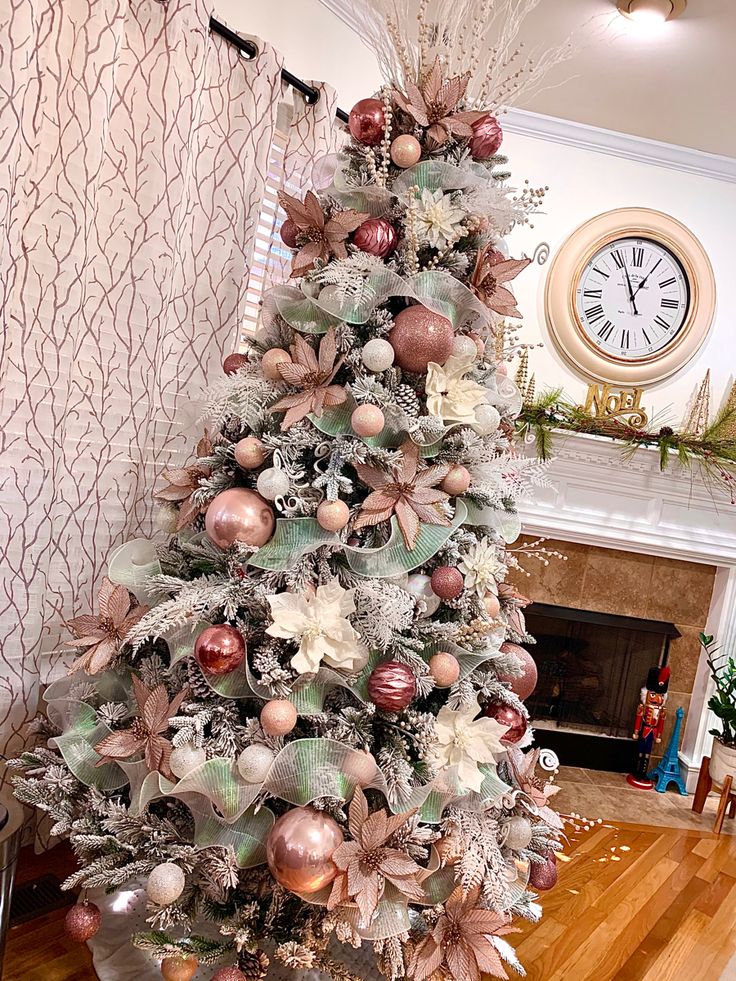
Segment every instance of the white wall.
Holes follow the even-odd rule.
[[[517,230],[510,238],[511,254],[532,253],[536,244],[546,240],[554,251],[575,227],[596,214],[616,207],[641,206],[666,211],[688,226],[702,242],[713,264],[718,292],[717,314],[710,337],[695,359],[681,373],[650,390],[643,403],[657,414],[667,412],[667,422],[678,424],[693,393],[708,367],[711,371],[712,406],[718,403],[731,381],[736,361],[736,270],[733,229],[736,218],[736,184],[582,148],[509,133],[504,144],[517,184],[528,178],[532,185],[550,185],[543,214],[534,219],[534,227]],[[217,0],[216,15],[231,27],[264,37],[282,52],[289,69],[304,78],[321,78],[337,88],[340,105],[347,110],[360,98],[372,93],[381,84],[374,58],[348,26],[316,0]],[[528,343],[545,342],[545,348],[533,351],[529,359],[540,387],[562,385],[571,397],[582,398],[587,384],[568,368],[548,342],[543,309],[543,287],[547,267],[531,267],[517,280],[516,291],[524,315],[522,339]]]

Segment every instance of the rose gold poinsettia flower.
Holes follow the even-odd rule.
[[[300,233],[308,239],[293,259],[291,277],[299,277],[311,270],[318,259],[327,262],[331,256],[343,259],[347,257],[346,238],[371,216],[351,209],[334,212],[328,220],[318,199],[312,191],[308,191],[303,202],[282,190],[278,194],[278,199],[281,206]]]
[[[393,94],[395,102],[421,126],[427,129],[427,136],[438,145],[443,145],[452,137],[469,138],[473,136],[472,124],[485,115],[483,111],[455,111],[459,103],[464,97],[470,77],[470,73],[444,79],[440,59],[436,58],[432,68],[421,81],[419,85],[409,81],[406,87],[406,94],[395,90]]]
[[[210,476],[212,468],[197,464],[193,464],[186,467],[178,468],[167,468],[162,475],[164,479],[168,481],[168,486],[154,495],[157,500],[179,504],[179,508],[176,526],[177,531],[193,521],[196,516],[206,510],[206,506],[195,504],[192,499],[193,493],[198,489],[200,481]],[[198,443],[196,452],[197,458],[203,458],[211,455],[213,447],[207,429]]]
[[[521,314],[516,305],[517,302],[512,292],[502,285],[512,280],[532,261],[528,258],[512,259],[498,258],[500,254],[490,245],[478,251],[474,269],[471,279],[471,287],[480,300],[490,309],[503,317],[521,318]]]
[[[407,549],[412,550],[416,547],[421,522],[448,527],[451,523],[442,509],[442,504],[449,500],[449,494],[435,488],[447,475],[450,469],[449,465],[438,464],[418,471],[419,447],[410,439],[406,439],[400,448],[402,456],[401,462],[390,473],[377,467],[356,463],[355,468],[362,482],[374,490],[363,502],[354,525],[355,529],[378,524],[396,515]]]
[[[403,851],[386,846],[391,837],[412,818],[416,810],[389,816],[385,810],[378,810],[370,814],[365,796],[361,788],[357,787],[349,809],[349,831],[353,840],[345,841],[331,856],[339,871],[334,881],[327,905],[328,911],[354,901],[359,908],[363,925],[368,926],[388,881],[408,900],[424,901],[424,893],[417,878],[424,870]]]
[[[76,640],[64,642],[66,647],[84,650],[70,667],[69,673],[83,670],[92,675],[106,668],[118,654],[128,632],[150,608],[138,604],[125,587],[114,583],[104,576],[98,594],[98,615],[83,615],[65,622]]]
[[[294,343],[290,348],[292,361],[278,364],[277,368],[285,382],[302,390],[297,393],[286,395],[271,407],[271,412],[286,410],[286,414],[280,425],[283,432],[311,413],[320,418],[324,408],[342,404],[347,398],[345,387],[331,383],[344,360],[342,356],[336,363],[337,349],[334,328],[330,328],[320,342],[318,356],[306,340],[296,333]]]
[[[132,675],[134,693],[140,714],[128,729],[111,733],[95,746],[95,750],[103,758],[97,763],[97,767],[112,760],[127,759],[142,751],[149,771],[158,771],[171,780],[170,758],[173,747],[170,741],[163,736],[169,726],[169,719],[176,715],[188,692],[186,688],[177,694],[171,702],[164,684],[150,691],[136,675]]]
[[[526,753],[517,749],[509,752],[509,761],[515,781],[524,794],[530,798],[536,810],[537,816],[552,828],[559,830],[564,829],[564,824],[557,812],[548,806],[550,799],[562,789],[550,781],[543,781],[537,776],[536,770],[541,752],[539,748]]]
[[[482,974],[487,974],[504,979],[508,977],[492,937],[519,931],[509,926],[510,917],[479,906],[480,886],[475,886],[464,895],[462,887],[458,886],[446,901],[444,909],[431,932],[419,943],[412,955],[409,967],[409,977],[415,981],[423,981],[444,970],[455,981],[480,981]]]

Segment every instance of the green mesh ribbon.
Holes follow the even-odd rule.
[[[417,196],[413,189],[417,187],[420,193],[425,189],[431,192],[461,190],[488,185],[492,180],[487,169],[480,173],[439,160],[425,160],[403,171],[394,182],[392,188],[394,195],[408,204]]]
[[[149,578],[162,572],[154,543],[150,540],[141,538],[128,541],[115,550],[109,558],[107,571],[108,577],[112,582],[125,586],[143,604],[150,604],[155,598],[148,587]]]
[[[465,523],[472,526],[488,527],[495,531],[505,543],[510,544],[517,540],[521,532],[521,520],[518,513],[512,513],[499,509],[478,506],[468,500],[467,505],[468,515]]]
[[[309,414],[310,420],[317,429],[328,435],[335,436],[353,433],[350,416],[358,404],[349,396],[345,403],[324,410],[320,417]],[[385,424],[381,433],[374,437],[360,437],[368,446],[387,447],[399,447],[406,437],[408,419],[404,413],[390,406],[384,412]],[[429,444],[419,444],[421,458],[429,458],[437,455],[441,448],[443,436]],[[454,425],[445,429],[444,435],[458,426]]]
[[[485,650],[478,652],[471,652],[449,641],[433,642],[426,647],[422,655],[427,664],[433,655],[442,651],[450,653],[457,659],[460,665],[460,675],[459,680],[465,679],[480,665],[499,656],[500,647],[503,642],[505,634],[504,628],[501,627],[486,637],[487,646]]]
[[[181,797],[192,795],[204,798],[216,807],[225,823],[233,823],[252,805],[261,788],[257,785],[248,783],[242,779],[234,762],[228,758],[218,757],[209,760],[188,773],[178,782],[170,792],[172,796]]]
[[[231,823],[224,822],[216,815],[209,804],[196,796],[174,794],[191,810],[195,824],[193,843],[198,848],[220,847],[233,849],[238,867],[244,869],[266,863],[266,841],[275,821],[274,814],[266,807],[255,808],[251,807]]]
[[[102,757],[93,748],[113,731],[107,726],[98,722],[95,710],[86,703],[69,699],[65,699],[62,714],[57,711],[61,707],[58,702],[53,701],[48,704],[48,715],[50,720],[57,725],[63,725],[63,732],[48,742],[56,745],[70,770],[78,780],[87,786],[91,786],[103,792],[108,792],[124,787],[128,778],[115,762],[101,764]],[[65,718],[62,724],[61,715]]]
[[[337,325],[340,321],[316,302],[314,298],[308,296],[300,289],[287,285],[283,285],[271,288],[264,299],[264,313],[267,317],[273,310],[290,326],[302,333],[309,334],[325,334],[329,328]]]
[[[371,755],[329,738],[296,739],[286,745],[278,754],[268,773],[263,789],[272,795],[296,805],[303,806],[320,797],[334,797],[344,801],[351,800],[357,786],[376,789],[388,796],[385,778]]]

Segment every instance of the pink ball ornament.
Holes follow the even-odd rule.
[[[278,369],[278,365],[284,363],[291,363],[292,359],[288,352],[280,348],[273,348],[266,351],[263,356],[261,362],[261,369],[265,377],[272,381],[283,381],[282,377]]]
[[[361,224],[353,235],[352,242],[357,248],[366,253],[383,259],[396,248],[398,238],[395,228],[387,220],[380,218],[371,218]]]
[[[266,501],[254,491],[244,488],[231,488],[218,494],[208,505],[205,517],[205,526],[207,533],[214,543],[222,549],[227,549],[237,541],[256,547],[264,545],[272,536],[275,525],[274,513]]]
[[[497,680],[510,684],[513,692],[523,701],[530,697],[536,687],[538,679],[538,672],[534,659],[526,649],[514,643],[504,642],[500,648],[500,652],[512,654],[522,662],[523,673],[521,677],[500,675]]]
[[[465,493],[469,488],[471,481],[471,477],[470,473],[466,467],[462,465],[457,464],[452,467],[447,475],[441,483],[441,489],[452,496],[457,496]]]
[[[429,672],[438,688],[446,688],[456,683],[460,675],[460,665],[456,657],[448,652],[439,652],[432,656],[428,664]]]
[[[248,976],[238,968],[235,966],[226,966],[216,971],[214,975],[212,975],[211,981],[249,981]]]
[[[500,724],[507,727],[507,731],[501,738],[501,743],[512,744],[518,743],[526,733],[528,726],[527,720],[520,712],[511,706],[497,702],[489,702],[483,707],[482,714],[486,717],[495,719]]]
[[[333,501],[325,501],[321,502],[317,509],[316,518],[319,526],[328,531],[335,532],[339,531],[345,527],[349,521],[350,513],[348,505],[343,500],[337,500]]]
[[[496,154],[501,145],[503,138],[503,132],[496,118],[491,114],[486,114],[472,125],[473,132],[469,146],[472,157],[477,160],[485,160]]]
[[[78,943],[84,943],[96,935],[101,926],[102,916],[100,909],[96,904],[86,901],[73,905],[67,913],[64,920],[64,932],[69,939]]]
[[[263,706],[260,715],[260,723],[265,733],[271,737],[283,736],[292,731],[297,721],[297,711],[292,702],[287,699],[272,699]]]
[[[337,822],[325,812],[308,807],[295,807],[277,819],[268,836],[266,845],[268,866],[276,881],[285,888],[295,893],[310,894],[317,892],[333,881],[337,873],[337,868],[332,860],[333,853],[343,842],[344,836]]]
[[[455,599],[462,593],[464,586],[464,582],[462,574],[457,568],[446,566],[441,566],[434,570],[431,577],[431,587],[434,593],[442,599],[447,600]]]
[[[282,224],[279,233],[283,243],[289,248],[293,249],[297,248],[297,239],[298,229],[295,223],[287,217]]]
[[[358,436],[365,437],[373,437],[379,434],[383,430],[385,423],[385,418],[381,409],[377,406],[370,404],[366,404],[357,407],[353,412],[351,416],[351,426],[353,430]]]
[[[488,592],[483,598],[483,604],[487,614],[493,619],[499,615],[500,611],[500,602],[498,598],[495,594]]]
[[[422,150],[419,141],[412,134],[404,134],[397,137],[392,141],[390,151],[391,158],[394,164],[403,169],[411,167],[417,163],[421,157]]]
[[[234,374],[241,368],[248,363],[248,358],[243,353],[232,353],[225,358],[223,362],[223,370],[225,374],[229,376]]]
[[[379,664],[374,668],[368,680],[368,696],[378,709],[388,712],[399,712],[406,708],[414,698],[416,693],[416,677],[408,666],[396,661],[387,661]]]
[[[454,336],[454,332],[451,322],[446,318],[430,310],[421,304],[416,304],[405,309],[396,316],[394,326],[387,338],[394,349],[396,363],[405,371],[418,374],[426,372],[429,362],[444,364],[451,355]]]
[[[551,889],[557,884],[558,878],[558,874],[555,855],[551,852],[548,852],[545,864],[535,863],[530,865],[529,880],[529,886],[540,891],[545,891]]]
[[[194,647],[194,656],[201,668],[206,674],[214,676],[226,675],[238,668],[245,658],[246,648],[245,640],[240,632],[230,625],[222,624],[205,628],[197,637]]]
[[[371,146],[379,144],[384,137],[385,123],[385,116],[382,102],[374,98],[367,98],[359,101],[354,105],[349,114],[348,126],[351,134],[356,141],[365,145]]]
[[[262,465],[266,458],[267,452],[265,447],[261,440],[254,436],[250,436],[242,439],[237,442],[234,447],[234,456],[236,461],[240,467],[246,470],[256,469]]]

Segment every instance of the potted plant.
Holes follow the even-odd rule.
[[[699,638],[706,655],[706,659],[715,688],[708,704],[709,710],[719,719],[720,727],[708,730],[715,737],[709,767],[710,775],[715,784],[722,786],[726,777],[731,774],[736,784],[736,662],[733,657],[719,652],[720,648],[715,645],[713,636],[701,633]]]

